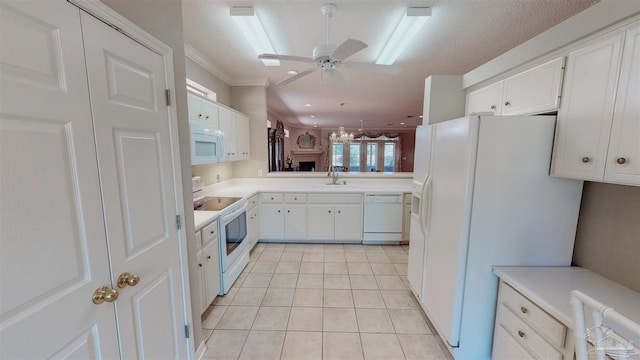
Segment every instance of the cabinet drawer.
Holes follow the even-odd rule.
[[[308,202],[311,203],[362,203],[362,194],[308,194]]]
[[[286,203],[305,203],[306,201],[306,194],[294,193],[288,193],[284,195],[284,199]]]
[[[500,301],[515,314],[539,333],[544,335],[550,343],[559,348],[564,347],[566,335],[566,326],[559,322],[553,317],[504,282],[501,282],[500,289]]]
[[[206,245],[207,244],[213,240],[216,240],[218,237],[218,224],[217,220],[214,221],[202,229],[202,245]]]
[[[513,312],[503,304],[499,304],[496,319],[496,327],[502,326],[515,340],[529,351],[538,359],[552,359],[563,360],[563,354],[556,349],[550,344],[538,333],[532,327],[528,325]]]
[[[283,200],[283,194],[281,193],[263,193],[262,196],[262,203],[275,203],[282,202]]]
[[[248,209],[251,209],[257,206],[258,204],[258,196],[257,194],[250,197],[247,202],[248,203],[247,206]]]

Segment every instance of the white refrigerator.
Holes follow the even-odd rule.
[[[423,246],[414,245],[411,237],[408,280],[421,305],[456,359],[490,359],[496,305],[498,278],[491,272],[491,266],[568,266],[571,262],[583,182],[579,181],[548,177],[555,124],[555,116],[504,117],[494,116],[471,116],[429,125],[429,147],[426,154],[416,152],[414,162],[426,162],[420,202],[419,221],[425,240]]]

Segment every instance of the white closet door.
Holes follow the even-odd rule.
[[[112,272],[114,282],[125,272],[140,276],[138,285],[122,288],[116,306],[119,333],[123,358],[182,359],[187,358],[187,345],[184,332],[185,318],[180,262],[179,234],[176,225],[177,204],[172,165],[173,154],[171,149],[169,109],[165,101],[166,75],[163,58],[89,15],[81,14],[91,101],[95,128],[98,159]]]
[[[0,159],[0,357],[10,359],[76,358],[80,359],[119,358],[114,303],[93,304],[92,295],[98,287],[111,285],[95,150],[78,8],[63,1],[1,1],[0,7]]]

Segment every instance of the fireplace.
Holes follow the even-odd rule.
[[[300,161],[299,164],[298,170],[301,171],[315,171],[316,168],[315,161]]]

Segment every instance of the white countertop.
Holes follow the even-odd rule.
[[[611,307],[616,311],[633,321],[640,324],[640,293],[625,287],[588,270],[580,267],[494,267],[492,271],[504,281],[570,328],[574,329],[572,310],[570,303],[570,291],[576,289],[590,296],[600,302]]]
[[[248,198],[260,192],[294,192],[317,193],[410,193],[412,189],[412,179],[404,177],[400,178],[344,178],[340,177],[338,182],[346,181],[348,185],[327,185],[331,178],[314,176],[314,178],[284,178],[280,177],[262,178],[240,178],[206,186],[203,192],[202,196],[241,197]],[[195,231],[199,230],[204,226],[218,217],[219,212],[213,211],[194,211]]]
[[[193,211],[194,215],[195,231],[199,230],[206,225],[217,218],[218,218],[219,212],[217,211]]]

